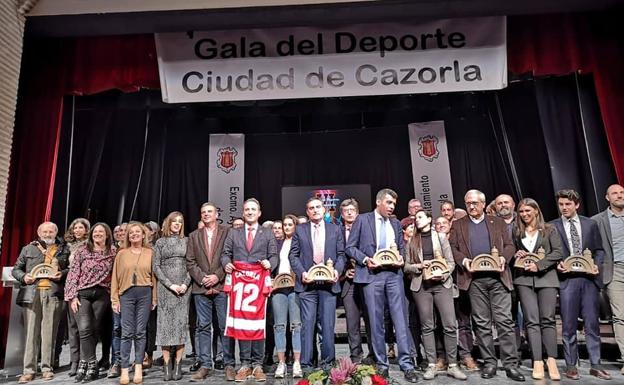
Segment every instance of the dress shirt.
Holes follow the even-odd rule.
[[[315,244],[318,242],[323,259],[324,261],[325,241],[325,223],[323,219],[317,224],[313,222],[310,222],[310,228],[311,234],[310,232],[312,242],[313,250],[313,258],[316,257],[315,253],[316,249]],[[318,239],[315,239],[315,232],[318,225],[319,232]]]
[[[485,218],[485,214],[483,213],[480,217],[476,219],[471,216],[469,216],[470,219],[473,223],[478,224],[482,222]]]
[[[618,215],[613,212],[610,207],[607,210],[612,239],[613,260],[616,262],[624,263],[624,215]]]
[[[380,250],[379,245],[381,225],[382,220],[386,221],[385,225],[386,235],[386,248],[389,248],[392,244],[396,244],[396,236],[393,228],[390,222],[389,218],[385,218],[382,216],[375,209],[374,213],[375,219],[375,228],[376,234],[377,250]]]
[[[581,252],[583,251],[582,245],[583,245],[582,233],[581,230],[580,219],[576,213],[575,216],[569,219],[563,216],[561,217],[564,227],[570,252],[570,253],[574,253],[574,249],[572,243],[570,231],[570,220],[573,220],[578,234],[579,236],[579,240]]]
[[[539,232],[540,231],[536,231],[533,235],[529,235],[525,230],[525,236],[521,241],[524,246],[529,252],[533,252],[536,244]]]

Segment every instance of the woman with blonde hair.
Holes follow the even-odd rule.
[[[117,255],[113,269],[111,288],[111,299],[113,311],[121,314],[121,368],[120,384],[125,385],[129,383],[129,365],[130,355],[133,345],[135,353],[133,383],[138,384],[142,383],[142,366],[146,343],[146,328],[151,310],[156,307],[157,300],[155,278],[152,269],[153,250],[148,243],[147,229],[141,222],[130,222],[127,227],[126,236],[124,240],[124,246]]]
[[[156,335],[156,345],[160,346],[162,350],[164,363],[164,381],[182,379],[181,368],[181,361],[183,357],[188,325],[188,314],[190,295],[189,287],[191,279],[186,267],[186,259],[187,239],[184,234],[184,218],[180,212],[174,211],[167,216],[162,225],[162,237],[157,240],[154,247],[153,270],[158,280],[158,313]],[[172,366],[170,356],[171,348],[175,354]]]

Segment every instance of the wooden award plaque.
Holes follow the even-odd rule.
[[[325,265],[319,264],[313,266],[308,270],[307,274],[308,278],[314,281],[319,283],[323,283],[328,281],[332,281],[334,278],[334,273],[333,262],[330,260],[328,260]]]
[[[377,251],[373,257],[373,261],[377,264],[381,266],[388,266],[395,265],[401,263],[402,259],[398,251],[397,247],[393,244],[390,248],[381,249]]]
[[[596,267],[593,260],[591,251],[589,249],[585,249],[582,256],[580,255],[572,255],[568,257],[563,261],[563,265],[566,270],[571,273],[580,273],[589,274],[593,275]]]
[[[536,263],[543,259],[545,256],[545,251],[541,246],[538,250],[537,254],[533,253],[527,253],[524,257],[516,258],[515,260],[514,267],[523,269],[531,263]]]
[[[295,277],[293,273],[281,273],[283,274],[278,274],[274,279],[272,285],[273,290],[277,289],[288,288],[294,287],[295,283]]]
[[[475,272],[501,272],[501,269],[499,256],[499,252],[495,246],[491,250],[491,254],[481,254],[474,257],[471,263],[471,269]]]
[[[437,279],[444,276],[444,275],[449,273],[449,269],[448,265],[446,261],[439,251],[435,251],[435,258],[431,262],[429,266],[423,270],[423,280]]]
[[[48,279],[54,276],[59,272],[58,265],[54,260],[52,264],[42,263],[37,265],[31,270],[30,275],[35,279]]]

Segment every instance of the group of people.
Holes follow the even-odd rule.
[[[451,201],[441,202],[439,218],[433,218],[415,198],[408,202],[409,217],[399,221],[394,214],[398,197],[390,188],[377,192],[374,211],[360,214],[357,200],[348,198],[340,204],[340,223],[328,222],[322,199],[313,196],[305,204],[305,218],[291,215],[261,226],[261,204],[252,197],[243,203],[243,216],[228,226],[219,223],[217,206],[209,201],[200,207],[201,222],[187,237],[182,212],[171,212],[158,230],[156,223],[129,222],[112,230],[103,222],[91,226],[85,218],[74,219],[61,241],[56,225],[48,221],[38,226],[38,239],[22,248],[12,273],[22,285],[17,300],[25,309],[26,340],[22,384],[34,380],[40,353],[43,380],[54,379],[54,357],[59,323],[65,317],[71,350],[71,373],[79,383],[93,381],[100,375],[95,346],[109,334],[113,343],[102,347],[106,357],[112,344],[111,378],[118,376],[121,385],[131,382],[141,384],[149,338],[162,349],[164,381],[182,379],[181,361],[190,328],[198,365],[190,381],[201,381],[223,368],[226,381],[266,380],[263,366],[266,356],[278,355],[274,378],[288,376],[287,360],[292,360],[292,377],[299,378],[318,367],[330,368],[336,361],[334,338],[337,305],[344,305],[351,361],[374,364],[379,375],[388,377],[389,359],[396,358],[407,382],[434,379],[441,371],[458,380],[466,380],[466,371],[479,371],[484,379],[495,377],[498,363],[494,345],[494,327],[499,342],[500,360],[510,380],[526,381],[519,369],[519,331],[526,333],[533,360],[531,378],[559,380],[555,311],[559,295],[566,378],[579,379],[578,362],[577,319],[583,318],[591,375],[606,380],[612,377],[600,364],[599,294],[605,288],[611,304],[616,341],[624,358],[624,188],[616,184],[607,189],[608,208],[591,219],[578,215],[580,196],[575,190],[560,190],[555,197],[561,216],[547,223],[535,199],[523,198],[516,205],[511,195],[498,195],[488,209],[484,193],[471,189],[464,195],[465,211],[456,209]],[[588,249],[595,264],[591,272],[575,273],[562,262],[569,256],[580,256]],[[497,271],[476,269],[472,260],[481,255],[498,256]],[[41,262],[57,266],[58,272],[42,278],[32,277],[30,271]],[[292,275],[294,284],[274,288],[262,277]],[[383,264],[375,256],[379,251],[396,249],[398,258]],[[435,261],[443,259],[446,267],[443,274],[425,274]],[[542,257],[515,268],[515,260],[539,252]],[[321,280],[311,273],[321,264],[330,273]],[[368,355],[364,356],[361,321],[365,324]],[[472,355],[475,342],[483,364],[479,367]],[[104,320],[112,309],[112,329]],[[236,370],[235,344],[240,352]]]

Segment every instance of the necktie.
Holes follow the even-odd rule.
[[[319,264],[323,263],[324,257],[323,247],[320,241],[320,224],[314,224],[313,241],[313,260],[315,264]]]
[[[346,227],[345,230],[345,242],[348,241],[348,240],[350,233],[351,228],[350,227]]]
[[[254,228],[253,227],[249,227],[248,232],[246,244],[247,251],[250,252],[252,248],[253,244],[253,232]]]
[[[384,218],[380,218],[381,222],[380,229],[380,233],[378,245],[378,249],[385,249],[387,241],[386,240],[387,236],[386,231],[386,221]]]
[[[581,243],[579,234],[575,225],[575,220],[570,218],[569,222],[570,226],[570,236],[571,238],[572,250],[571,250],[573,255],[581,255]]]

